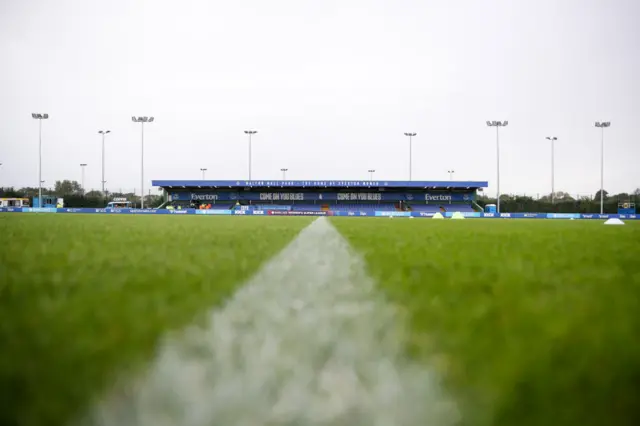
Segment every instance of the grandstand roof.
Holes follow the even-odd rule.
[[[423,189],[427,188],[438,189],[469,189],[486,188],[489,182],[483,181],[393,181],[375,180],[371,181],[345,180],[236,180],[154,180],[151,185],[166,188],[242,188],[253,187],[276,188],[286,187],[293,188],[368,188],[372,187],[387,188],[408,188]]]

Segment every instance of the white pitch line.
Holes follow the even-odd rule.
[[[333,426],[374,426],[453,425],[459,421],[457,406],[442,392],[436,374],[424,366],[412,362],[403,355],[402,325],[394,308],[377,293],[360,257],[354,254],[344,239],[325,218],[320,218],[307,228],[286,248],[268,263],[222,307],[213,311],[207,327],[191,327],[178,338],[166,339],[150,369],[135,383],[124,386],[94,408],[89,420],[81,422],[92,425],[191,426],[256,426],[260,425]]]

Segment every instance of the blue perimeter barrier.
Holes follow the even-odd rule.
[[[335,216],[358,217],[410,217],[431,218],[436,213],[428,212],[372,211],[352,211],[348,212],[338,211],[291,211],[269,210],[208,210],[190,209],[178,210],[156,209],[116,209],[94,208],[0,208],[0,212],[27,213],[69,213],[92,214],[161,214],[184,215],[243,215],[296,216]],[[461,212],[465,218],[490,218],[513,219],[605,219],[614,218],[636,220],[640,219],[640,214],[589,214],[567,213],[495,213]],[[453,212],[447,212],[442,215],[449,218],[453,215]]]

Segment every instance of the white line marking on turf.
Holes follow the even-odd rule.
[[[402,331],[394,308],[383,300],[366,274],[360,257],[353,254],[347,243],[326,219],[320,218],[301,232],[293,242],[267,264],[221,308],[213,311],[208,327],[190,327],[180,339],[172,338],[167,340],[147,373],[137,382],[115,392],[95,408],[88,423],[102,425],[182,426],[332,425],[358,426],[453,425],[459,420],[457,408],[443,393],[435,374],[424,366],[413,363],[402,355]]]

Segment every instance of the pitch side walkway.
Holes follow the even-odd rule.
[[[110,395],[94,408],[84,424],[112,426],[140,425],[144,426],[279,425],[342,425],[357,426],[452,425],[459,420],[457,408],[442,392],[436,376],[424,366],[413,363],[402,354],[402,326],[393,307],[384,301],[365,272],[361,259],[353,253],[344,239],[325,218],[319,218],[301,232],[292,243],[268,263],[222,307],[213,311],[207,327],[192,327],[180,335],[167,339],[145,375],[112,391]]]

